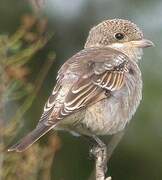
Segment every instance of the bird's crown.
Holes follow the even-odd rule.
[[[143,38],[143,34],[141,30],[137,27],[137,25],[128,20],[120,19],[113,19],[109,20],[106,20],[102,22],[96,26],[91,29],[84,48],[102,46],[106,46],[114,43],[118,43],[127,42],[135,40],[139,40]]]

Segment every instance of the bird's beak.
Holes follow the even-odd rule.
[[[155,46],[153,42],[149,40],[145,39],[141,39],[143,40],[131,41],[131,43],[134,47],[141,48],[145,48],[153,46]]]

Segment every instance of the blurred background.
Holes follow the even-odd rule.
[[[143,89],[143,98],[140,107],[129,125],[124,137],[113,154],[108,167],[109,171],[114,180],[161,180],[162,178],[162,35],[162,0],[156,0],[68,0],[0,0],[0,76],[1,81],[0,90],[0,108],[1,112],[0,119],[0,179],[8,180],[12,179],[25,180],[88,180],[94,165],[94,161],[89,158],[89,147],[87,142],[81,137],[75,137],[66,132],[61,132],[57,133],[50,132],[37,143],[24,153],[7,153],[5,147],[15,142],[32,129],[37,123],[42,111],[44,104],[51,92],[55,83],[56,74],[61,64],[74,54],[83,48],[89,29],[98,23],[106,19],[115,18],[122,18],[132,20],[144,31],[145,37],[151,40],[155,43],[156,47],[144,50],[144,57],[140,63],[142,71],[144,84]]]

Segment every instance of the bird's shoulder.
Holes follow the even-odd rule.
[[[74,75],[79,76],[86,74],[91,75],[91,73],[100,74],[104,72],[106,70],[113,70],[113,68],[120,66],[125,62],[128,62],[129,58],[123,53],[114,49],[110,48],[106,47],[108,48],[88,48],[84,49],[77,53],[65,62],[62,66],[58,72],[58,79],[60,79],[67,75],[71,74],[73,75],[72,78]]]

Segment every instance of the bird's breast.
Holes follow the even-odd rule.
[[[106,99],[104,99],[86,109],[85,116],[82,122],[84,131],[85,131],[85,127],[87,127],[87,132],[90,131],[93,133],[100,135],[104,135],[113,134],[117,132],[122,130],[130,120],[136,111],[142,97],[142,85],[141,74],[140,69],[139,69],[137,64],[130,64],[129,70],[131,70],[126,74],[125,75],[125,86],[119,90],[117,91],[112,92],[112,96]]]

